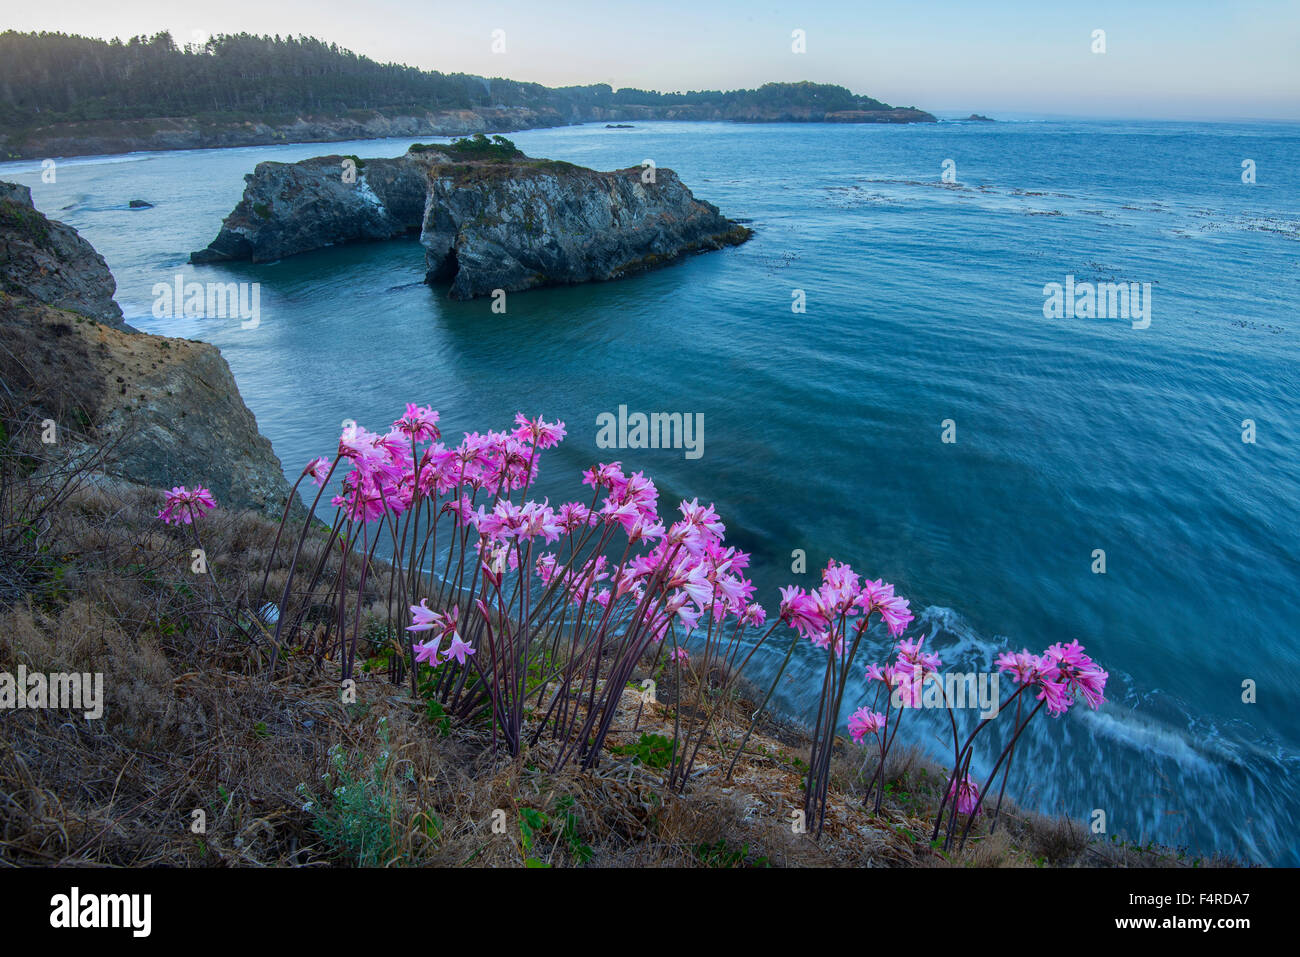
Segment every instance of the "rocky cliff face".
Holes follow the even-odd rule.
[[[671,169],[654,169],[652,179],[640,167],[612,172],[599,172],[565,163],[516,156],[512,158],[486,157],[438,148],[415,149],[396,160],[365,160],[354,183],[343,182],[341,157],[323,157],[294,164],[262,163],[249,178],[244,195],[209,248],[191,254],[191,262],[243,259],[267,261],[337,243],[389,238],[417,228],[426,251],[426,278],[433,283],[449,282],[451,298],[468,299],[493,292],[619,278],[667,263],[685,255],[745,242],[752,231],[722,216],[716,206],[697,200]]]
[[[290,255],[339,243],[388,239],[420,227],[426,196],[426,176],[422,165],[405,160],[372,159],[363,161],[353,157],[327,156],[290,164],[274,162],[260,163],[248,177],[242,200],[225,220],[217,239],[206,249],[192,253],[191,262],[200,263],[230,260],[272,261]]]
[[[46,218],[34,208],[29,188],[16,184],[0,182],[0,288],[6,292],[24,295],[43,303],[79,314],[118,328],[125,328],[121,310],[114,300],[116,283],[103,258],[72,227]]]
[[[88,319],[86,312],[69,308],[69,297],[49,297],[49,275],[30,271],[13,275],[5,266],[5,291],[0,297],[0,378],[5,406],[18,422],[51,417],[58,425],[59,442],[70,447],[117,442],[105,472],[150,487],[207,484],[223,506],[255,508],[278,515],[290,491],[278,459],[243,401],[227,364],[217,348],[205,343],[133,332],[113,325]],[[70,228],[50,221],[27,203],[19,225],[0,219],[0,250],[23,244],[33,234],[60,234],[57,244],[42,246],[50,267],[65,283],[93,303],[111,302],[116,284],[93,249]],[[25,188],[0,183],[0,196],[26,196]]]
[[[653,169],[653,181],[647,182],[640,167],[611,172],[598,172],[562,163],[529,161],[513,163],[438,163],[430,167],[430,189],[421,232],[429,281],[451,281],[450,297],[467,300],[497,290],[514,291],[542,286],[616,279],[665,264],[687,254],[739,244],[751,237],[748,229],[723,217],[714,205],[697,200],[671,169]]]
[[[283,143],[333,142],[396,137],[435,137],[544,128],[576,123],[618,121],[683,121],[896,123],[935,122],[935,116],[914,108],[829,112],[810,109],[764,109],[745,106],[673,105],[581,106],[574,104],[563,113],[554,108],[490,107],[394,115],[379,112],[358,116],[301,116],[282,123],[232,118],[202,120],[192,117],[175,117],[65,122],[16,131],[0,130],[0,157],[10,159],[113,154],[130,152],[242,147]]]
[[[474,110],[447,110],[405,115],[389,115],[379,112],[358,116],[303,116],[284,123],[231,119],[206,121],[191,117],[170,117],[57,123],[12,134],[0,129],[0,156],[11,159],[113,154],[129,152],[241,147],[282,143],[333,142],[394,137],[457,136],[483,132],[502,132],[565,125],[568,121],[553,109],[505,108],[481,108]]]

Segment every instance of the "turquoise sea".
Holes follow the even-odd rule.
[[[440,408],[447,433],[505,427],[518,410],[566,421],[570,437],[544,461],[540,493],[555,503],[579,496],[579,470],[612,457],[655,478],[664,504],[695,496],[717,504],[732,543],[752,552],[758,596],[774,613],[780,584],[812,585],[831,556],[898,585],[949,668],[983,671],[998,651],[1078,639],[1112,674],[1105,707],[1035,722],[1009,788],[1023,804],[1084,819],[1103,808],[1109,832],[1273,864],[1300,864],[1300,635],[1300,326],[1300,125],[1066,121],[903,126],[650,124],[609,131],[602,124],[509,134],[528,153],[610,170],[652,160],[757,233],[751,243],[621,282],[511,294],[505,316],[423,285],[422,250],[414,239],[320,251],[272,264],[189,267],[187,255],[212,240],[256,162],[324,155],[399,156],[412,140],[278,146],[58,160],[55,183],[42,183],[39,162],[0,164],[0,178],[29,184],[39,209],[78,228],[109,261],[128,323],[150,332],[204,339],[222,347],[244,396],[292,477],[309,457],[332,449],[343,418],[379,428],[413,400]],[[245,330],[237,320],[153,319],[153,286],[180,273],[189,279],[261,282],[261,325]],[[628,410],[704,414],[704,452],[597,449],[598,414]],[[1150,327],[1112,318],[1044,319],[1044,285],[1074,281],[1151,283]],[[820,660],[805,645],[778,691],[778,706],[798,718],[813,708]],[[911,739],[943,759],[942,727],[918,719]],[[761,685],[785,651],[780,636],[753,676]],[[791,573],[794,550],[806,551],[808,573]],[[1105,550],[1106,574],[1093,573],[1094,549]],[[806,313],[792,312],[793,290],[804,290]],[[1245,681],[1255,682],[1257,701],[1242,702]],[[1257,441],[1243,442],[1244,420],[1253,420]],[[942,442],[945,419],[955,426],[956,442]],[[1241,182],[1249,158],[1258,181]],[[940,178],[951,158],[957,182]]]

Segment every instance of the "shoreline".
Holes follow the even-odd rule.
[[[644,115],[653,108],[628,108],[600,111],[603,115],[569,120],[554,111],[539,111],[526,108],[503,108],[488,110],[458,110],[388,116],[378,111],[366,117],[296,117],[290,122],[268,122],[271,117],[209,121],[194,117],[175,117],[63,122],[0,136],[0,162],[53,158],[125,155],[134,153],[236,148],[271,145],[298,145],[422,137],[454,137],[482,133],[487,135],[614,122],[733,123],[749,125],[782,123],[850,125],[900,125],[941,122],[930,114],[919,110],[857,111],[852,115],[822,114],[804,117],[786,113],[765,117],[703,116],[670,116]]]

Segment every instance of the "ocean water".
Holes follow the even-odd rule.
[[[0,164],[0,178],[29,184],[39,209],[78,228],[109,261],[127,321],[146,331],[204,339],[222,347],[246,400],[292,476],[309,457],[332,449],[342,419],[383,426],[411,399],[440,408],[447,434],[507,426],[517,410],[565,420],[570,437],[544,461],[540,493],[555,503],[579,496],[579,470],[614,458],[655,478],[665,505],[696,496],[717,504],[732,543],[751,551],[759,599],[774,613],[780,584],[813,585],[829,557],[896,584],[949,668],[987,670],[997,651],[1078,639],[1112,673],[1106,706],[1036,723],[1022,740],[1009,791],[1023,804],[1084,819],[1104,809],[1109,833],[1274,864],[1300,864],[1300,694],[1300,521],[1300,329],[1300,125],[1042,122],[891,127],[650,123],[619,131],[597,125],[510,134],[527,153],[612,170],[651,159],[757,233],[751,243],[620,282],[511,294],[505,316],[422,285],[422,250],[414,240],[330,249],[266,265],[187,266],[187,254],[212,240],[255,163],[333,153],[398,156],[411,139],[59,160],[56,183],[42,183],[39,162]],[[261,322],[152,318],[153,285],[186,279],[261,282]],[[597,449],[596,416],[619,409],[704,414],[704,451]],[[1149,328],[1118,318],[1043,318],[1044,285],[1078,281],[1151,283]],[[814,707],[820,658],[804,645],[778,691],[778,707],[798,718]],[[919,717],[903,735],[943,759],[944,727]],[[750,677],[770,680],[787,642],[778,634]],[[794,550],[806,552],[808,573],[792,573]],[[1106,574],[1092,572],[1094,549],[1105,550]],[[1241,182],[1245,159],[1254,160],[1257,183]],[[882,659],[888,648],[878,640],[861,661]],[[791,311],[793,291],[804,290],[806,313]],[[1257,701],[1243,702],[1244,681],[1255,682]],[[1245,419],[1255,422],[1256,442],[1243,442]],[[956,427],[956,442],[941,441],[946,419]],[[951,158],[957,183],[940,179]],[[157,205],[128,211],[131,198]]]

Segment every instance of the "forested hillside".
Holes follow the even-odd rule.
[[[0,34],[0,124],[18,128],[62,122],[186,116],[276,116],[293,113],[338,114],[350,111],[427,111],[497,107],[551,108],[573,119],[585,119],[592,110],[636,106],[718,111],[741,118],[775,110],[827,112],[890,110],[888,105],[839,86],[809,83],[774,83],[752,90],[663,93],[633,89],[614,90],[607,84],[559,88],[505,79],[427,71],[399,64],[382,64],[312,37],[222,35],[199,45],[178,46],[169,33],[109,41],[55,33],[7,33]]]

